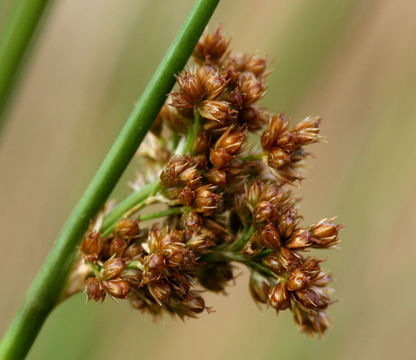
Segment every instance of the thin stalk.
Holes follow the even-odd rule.
[[[145,221],[155,219],[172,215],[180,214],[183,210],[183,208],[181,207],[171,207],[171,208],[147,214],[141,215],[140,218],[141,221]]]
[[[25,357],[47,317],[58,301],[65,285],[67,277],[76,255],[76,246],[87,229],[89,222],[102,207],[139,146],[164,102],[175,82],[174,74],[179,72],[184,66],[216,7],[220,0],[197,0],[151,80],[96,174],[69,218],[40,271],[31,286],[20,308],[7,332],[0,346],[0,359],[4,360],[13,359],[21,359]]]
[[[194,141],[199,129],[200,119],[200,115],[198,111],[195,111],[194,116],[194,121],[191,128],[188,133],[185,142],[182,152],[183,155],[190,153],[192,154],[192,149]]]
[[[150,196],[157,192],[160,187],[158,180],[156,180],[151,183],[146,185],[141,189],[134,192],[121,202],[108,213],[104,218],[103,223],[101,227],[101,232],[104,236],[108,234],[119,220],[131,209],[139,204]]]
[[[231,250],[234,251],[238,251],[242,249],[247,241],[249,240],[255,230],[255,228],[252,224],[252,226],[250,226],[248,230],[243,230],[243,231],[239,239],[231,246]]]
[[[19,70],[22,63],[22,59],[29,45],[36,28],[48,3],[49,0],[17,0],[5,26],[0,38],[0,133],[2,129],[5,117],[4,112]]]

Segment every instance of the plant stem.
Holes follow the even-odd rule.
[[[0,356],[2,360],[24,358],[35,339],[45,320],[59,299],[76,254],[76,246],[87,229],[89,222],[104,204],[146,134],[164,102],[175,81],[174,74],[180,71],[185,64],[217,5],[220,0],[197,0],[151,80],[96,174],[66,223],[40,271],[31,286],[20,308],[7,332],[0,346]]]
[[[151,183],[146,185],[139,190],[134,192],[121,202],[106,215],[104,219],[103,223],[101,227],[101,233],[105,236],[111,231],[114,226],[123,216],[128,211],[147,198],[158,191],[160,187],[158,180],[156,180]]]
[[[140,218],[141,221],[145,221],[154,219],[168,216],[172,215],[179,214],[183,211],[183,208],[181,207],[171,207],[171,208],[147,214],[141,215]]]
[[[43,12],[47,5],[49,0],[18,0],[14,6],[0,39],[0,130],[1,132],[5,118],[4,111],[6,107],[8,99],[12,91],[12,87],[16,79],[24,55],[28,47],[33,34],[42,16]]]
[[[192,155],[192,149],[194,141],[199,129],[200,120],[200,116],[198,111],[194,111],[194,121],[192,126],[187,135],[182,153],[184,155],[191,153]]]
[[[247,241],[249,240],[255,230],[255,228],[252,224],[248,230],[244,229],[239,239],[231,246],[231,250],[234,251],[238,251],[242,249]]]

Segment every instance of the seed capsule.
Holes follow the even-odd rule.
[[[116,257],[116,258],[112,257],[105,262],[101,270],[100,275],[101,279],[106,280],[112,279],[116,276],[124,269],[125,265],[124,261],[120,257]]]
[[[267,247],[272,249],[277,248],[281,246],[280,238],[279,234],[277,230],[273,225],[272,223],[268,223],[263,229],[261,233],[261,239],[264,245]]]
[[[106,294],[104,290],[101,286],[99,282],[93,277],[89,277],[86,282],[85,291],[87,295],[87,299],[88,301],[92,299],[97,302],[101,300],[102,302],[104,299]]]
[[[104,281],[102,282],[103,286],[107,292],[107,293],[116,298],[120,298],[122,299],[127,297],[129,290],[129,283],[125,280],[119,277],[117,277],[110,280]]]
[[[267,201],[260,201],[256,206],[254,210],[254,217],[257,223],[271,222],[275,221],[278,215],[277,209],[274,205]]]
[[[270,284],[268,280],[263,276],[257,272],[252,272],[250,278],[249,284],[249,288],[251,295],[255,301],[263,303],[267,303],[270,290]]]
[[[304,229],[299,229],[292,233],[292,234],[289,240],[289,241],[286,242],[286,246],[291,249],[302,249],[311,245],[311,237],[309,231]]]
[[[299,269],[295,270],[289,274],[288,279],[287,287],[289,291],[294,291],[303,289],[308,286],[309,282],[309,277],[303,272]]]
[[[286,283],[280,282],[272,288],[268,296],[268,301],[270,305],[271,306],[278,311],[280,310],[284,310],[288,308],[290,304],[289,295],[286,287]]]
[[[88,232],[83,238],[80,246],[80,250],[83,254],[87,255],[98,256],[101,250],[102,246],[101,237],[100,238],[100,233],[96,231],[91,231],[93,232]]]
[[[128,237],[136,235],[139,230],[138,222],[135,220],[127,218],[126,218],[119,220],[115,227],[115,232],[120,236],[124,237]]]

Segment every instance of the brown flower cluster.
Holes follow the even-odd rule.
[[[146,152],[148,161],[161,165],[159,192],[156,199],[173,211],[160,223],[144,229],[137,216],[125,217],[117,223],[110,235],[104,236],[92,230],[85,235],[80,250],[86,263],[91,265],[91,273],[86,282],[87,299],[103,300],[107,294],[114,298],[128,299],[135,308],[155,314],[165,311],[184,317],[194,317],[207,308],[201,295],[203,291],[224,292],[225,287],[234,279],[233,262],[244,263],[251,271],[249,287],[252,297],[258,302],[266,304],[277,311],[289,309],[302,330],[310,335],[323,333],[329,324],[326,308],[333,302],[328,284],[331,280],[330,274],[320,268],[321,260],[302,254],[310,248],[333,248],[339,241],[338,236],[341,226],[334,224],[334,218],[322,220],[310,226],[302,226],[298,201],[289,187],[301,182],[303,161],[308,155],[304,146],[321,141],[319,133],[320,117],[309,117],[290,128],[288,120],[281,114],[272,115],[256,103],[265,94],[266,60],[255,55],[235,54],[229,51],[229,41],[218,28],[212,33],[206,32],[195,47],[193,67],[177,75],[177,88],[172,92],[154,124],[151,136],[166,139],[157,143],[158,149]]]

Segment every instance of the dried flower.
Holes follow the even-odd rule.
[[[321,268],[321,260],[303,254],[310,248],[331,248],[338,244],[341,225],[334,224],[334,218],[324,219],[307,227],[303,225],[297,198],[286,188],[302,180],[304,161],[309,154],[304,147],[321,141],[319,117],[307,117],[292,128],[283,114],[272,115],[256,103],[265,94],[266,60],[256,55],[248,54],[234,54],[229,51],[229,39],[223,36],[219,26],[213,33],[205,32],[194,50],[195,67],[183,70],[177,77],[177,87],[169,96],[169,104],[162,108],[148,138],[148,148],[138,154],[149,161],[151,171],[160,172],[158,188],[145,200],[132,206],[124,217],[104,236],[95,231],[100,226],[92,224],[83,239],[80,248],[81,263],[90,270],[84,287],[88,300],[103,301],[107,294],[114,298],[127,299],[134,308],[157,316],[166,313],[193,318],[205,310],[210,311],[203,298],[201,288],[208,291],[225,293],[225,288],[235,279],[232,262],[239,262],[250,268],[249,292],[257,304],[266,304],[279,312],[287,309],[293,313],[295,323],[309,335],[322,334],[330,324],[325,309],[334,302],[329,286],[332,276]],[[166,210],[155,212],[152,217],[165,216],[164,220],[146,229],[138,221],[145,206],[155,203],[162,204]]]

